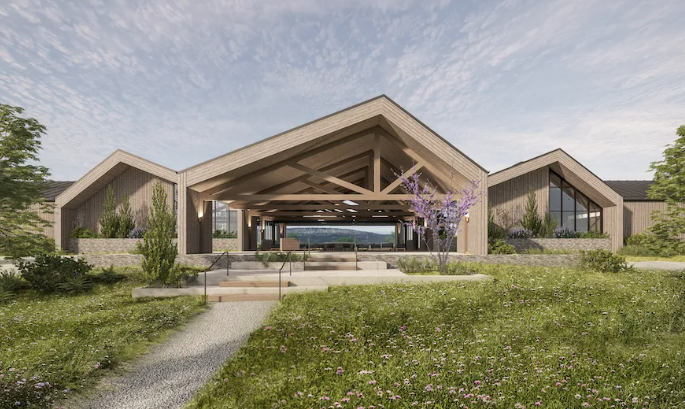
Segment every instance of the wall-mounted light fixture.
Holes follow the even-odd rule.
[[[467,213],[464,215],[464,219],[467,224],[469,221],[469,213]]]
[[[202,220],[203,216],[203,211],[201,210],[199,211],[198,212],[198,219],[201,220]]]

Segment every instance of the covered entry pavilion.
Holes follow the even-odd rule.
[[[397,225],[416,218],[405,202],[411,197],[403,191],[398,174],[412,175],[416,173],[444,193],[448,189],[459,190],[473,181],[479,181],[481,190],[487,189],[487,172],[474,162],[387,97],[381,96],[362,103],[179,172],[178,177],[178,226],[179,252],[183,254],[212,252],[212,201],[228,202],[231,208],[240,210],[238,235],[240,251],[257,250],[258,243],[264,238],[266,225],[325,221],[358,225],[381,222]],[[470,211],[469,223],[463,225],[457,248],[459,252],[482,254],[487,253],[487,204],[485,199]],[[419,250],[414,241],[412,250]]]

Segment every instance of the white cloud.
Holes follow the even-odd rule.
[[[315,0],[270,1],[160,2],[149,0],[92,1],[73,4],[31,0],[0,8],[0,100],[21,106],[48,126],[42,159],[58,179],[76,179],[116,148],[125,149],[178,170],[385,92],[492,172],[556,147],[564,148],[603,178],[644,178],[649,162],[657,158],[664,145],[673,139],[675,127],[685,122],[685,48],[685,30],[677,19],[685,9],[678,0],[653,2],[552,1],[512,0],[471,3],[376,0],[322,2]]]

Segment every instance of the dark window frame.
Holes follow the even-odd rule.
[[[591,210],[593,205],[599,209],[599,233],[603,232],[603,208],[597,204],[585,194],[582,192],[553,170],[549,168],[550,175],[556,176],[561,182],[558,187],[560,195],[560,210],[556,211],[551,211],[549,204],[552,200],[548,197],[548,213],[558,213],[562,216],[559,221],[560,227],[565,228],[563,227],[571,228],[564,225],[564,206],[563,193],[564,195],[563,187],[567,186],[573,189],[573,214],[574,214],[572,230],[577,233],[578,199],[577,194],[581,195],[589,202],[585,213],[587,214],[588,219],[587,223],[589,232],[591,227],[590,218]],[[551,177],[548,185],[548,192],[551,192]],[[571,212],[571,210],[566,210],[566,212]]]

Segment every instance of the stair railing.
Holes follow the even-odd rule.
[[[358,252],[356,239],[355,237],[354,243],[355,261],[355,271],[358,270]]]
[[[226,275],[229,276],[230,262],[229,252],[225,251],[206,269],[204,271],[204,302],[206,305],[207,301],[207,272],[211,270],[225,255],[226,259]]]
[[[285,265],[289,262],[290,266],[290,274],[292,277],[292,262],[291,257],[292,251],[288,251],[286,258],[283,263],[280,269],[279,270],[279,303],[282,298],[282,271]]]

